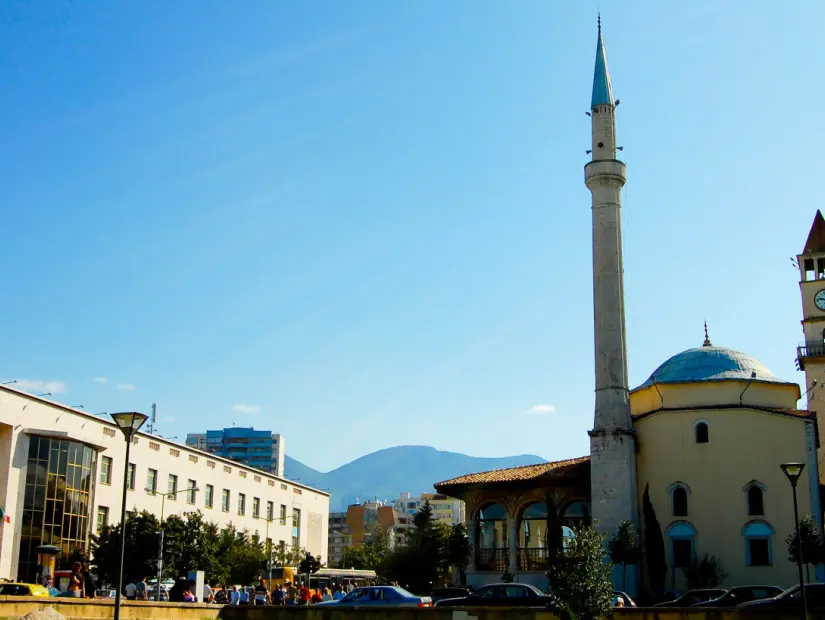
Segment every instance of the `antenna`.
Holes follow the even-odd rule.
[[[156,403],[152,403],[151,407],[152,411],[150,419],[149,427],[147,430],[148,434],[154,434],[156,431]]]

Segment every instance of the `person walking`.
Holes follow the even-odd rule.
[[[254,604],[259,606],[262,605],[267,605],[271,604],[271,598],[268,590],[266,586],[263,578],[261,578],[258,585],[255,587],[254,594]]]
[[[333,599],[333,598],[329,588],[324,586],[323,590],[322,601],[326,602],[334,600]]]
[[[90,572],[88,563],[83,563],[81,572],[84,582],[85,597],[91,599],[95,599],[97,586],[94,576]]]
[[[144,575],[140,580],[136,582],[136,600],[147,601],[148,599],[148,587],[146,582],[146,578]]]
[[[208,582],[204,582],[203,593],[203,598],[201,602],[210,603],[214,602],[214,592],[212,586]]]
[[[69,580],[68,591],[70,597],[83,598],[84,595],[85,583],[83,576],[81,572],[81,564],[76,562],[72,564],[72,571]]]
[[[237,586],[233,586],[232,591],[230,597],[230,605],[237,606],[240,604],[240,600],[241,594],[239,591]]]

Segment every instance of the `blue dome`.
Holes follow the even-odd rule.
[[[726,348],[706,345],[684,351],[672,357],[659,366],[641,388],[655,384],[734,380],[751,380],[778,383],[786,383],[776,378],[769,369],[756,359],[744,353]]]

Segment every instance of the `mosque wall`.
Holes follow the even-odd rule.
[[[806,436],[806,419],[743,408],[739,409],[699,409],[651,414],[636,421],[639,451],[637,459],[638,493],[640,505],[645,487],[649,486],[650,497],[664,535],[668,567],[667,588],[685,590],[684,572],[678,567],[688,549],[697,558],[706,553],[719,557],[729,575],[723,585],[770,584],[788,586],[797,582],[796,566],[789,561],[785,538],[795,530],[791,487],[779,464],[790,462],[809,463]],[[807,465],[797,485],[800,517],[812,511],[808,475],[817,476]],[[703,431],[696,427],[706,423],[707,442],[701,442]]]

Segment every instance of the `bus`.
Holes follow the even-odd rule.
[[[374,581],[377,577],[375,571],[371,570],[343,569],[329,568],[324,567],[309,576],[310,587],[321,589],[324,587],[331,587],[337,585],[342,586],[349,582],[355,587],[367,585]]]

